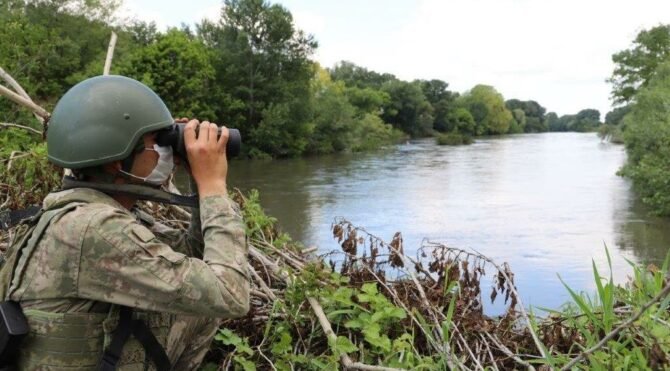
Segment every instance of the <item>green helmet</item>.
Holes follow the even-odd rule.
[[[48,158],[52,163],[65,168],[77,169],[96,166],[125,158],[132,154],[139,139],[146,133],[169,127],[174,122],[170,113],[162,100],[147,86],[135,80],[121,76],[98,76],[83,81],[68,90],[55,107],[49,123],[47,134]]]

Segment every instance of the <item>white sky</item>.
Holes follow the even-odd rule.
[[[463,92],[480,83],[492,85],[508,99],[536,100],[550,111],[556,111],[559,115],[574,113],[585,108],[600,109],[602,120],[610,107],[609,94],[612,86],[605,82],[613,70],[611,54],[629,47],[638,32],[662,23],[670,23],[670,0],[664,0],[399,0],[284,0],[279,2],[291,11],[298,27],[314,35],[319,42],[319,48],[314,58],[327,68],[341,60],[348,60],[375,71],[392,73],[405,80],[438,78],[448,82],[451,90]],[[144,20],[153,20],[162,28],[196,23],[203,18],[219,19],[221,0],[162,1],[158,0],[125,0],[126,12]]]

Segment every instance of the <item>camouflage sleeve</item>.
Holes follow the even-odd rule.
[[[132,215],[120,209],[104,208],[93,216],[83,237],[77,285],[77,295],[83,298],[120,304],[153,311],[194,314],[212,317],[240,317],[248,312],[250,286],[247,269],[247,247],[242,219],[231,200],[225,196],[212,196],[200,200],[204,255],[203,261],[174,251],[170,246],[163,243],[148,229],[135,221]]]
[[[200,212],[199,208],[190,208],[191,218],[189,227],[186,233],[182,233],[176,242],[175,250],[182,252],[186,252],[189,256],[202,259],[204,248],[204,241],[202,231],[202,226],[200,218]],[[189,194],[197,193],[197,185],[192,177],[189,177]]]

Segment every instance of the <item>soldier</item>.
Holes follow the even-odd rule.
[[[199,195],[199,209],[193,209],[191,226],[185,236],[167,243],[172,231],[152,232],[149,218],[138,219],[133,207],[138,198],[130,186],[141,185],[153,190],[165,182],[173,169],[172,148],[156,145],[156,131],[169,127],[175,122],[161,99],[141,82],[119,76],[100,76],[80,82],[65,94],[54,109],[47,138],[49,160],[60,167],[72,169],[79,184],[91,184],[49,194],[43,201],[43,213],[30,235],[12,244],[0,280],[0,294],[4,299],[20,302],[31,331],[23,341],[16,364],[19,370],[145,370],[149,367],[158,369],[190,370],[199,367],[221,319],[244,316],[248,312],[250,287],[247,269],[247,249],[243,223],[236,205],[228,198],[226,189],[227,161],[225,153],[228,132],[225,127],[217,140],[217,125],[207,122],[189,121],[184,131],[189,167]],[[129,192],[102,192],[110,185]],[[202,259],[189,256],[202,251]]]

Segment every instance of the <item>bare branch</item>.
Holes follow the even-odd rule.
[[[107,54],[103,71],[103,75],[109,75],[110,70],[113,56],[116,42],[117,40],[117,35],[112,30],[110,41],[107,52]]]
[[[5,127],[10,127],[17,128],[29,131],[35,134],[42,136],[42,131],[29,127],[21,125],[10,123],[0,123],[0,126]]]
[[[4,96],[16,103],[25,107],[29,109],[41,117],[46,120],[50,115],[45,109],[36,104],[31,100],[23,97],[5,87],[0,84],[0,95]]]
[[[17,81],[8,73],[0,67],[0,75],[9,85],[11,87],[21,96],[32,102],[34,102],[27,93]],[[44,124],[44,118],[40,116],[36,113],[34,113],[35,116],[40,123]]]

